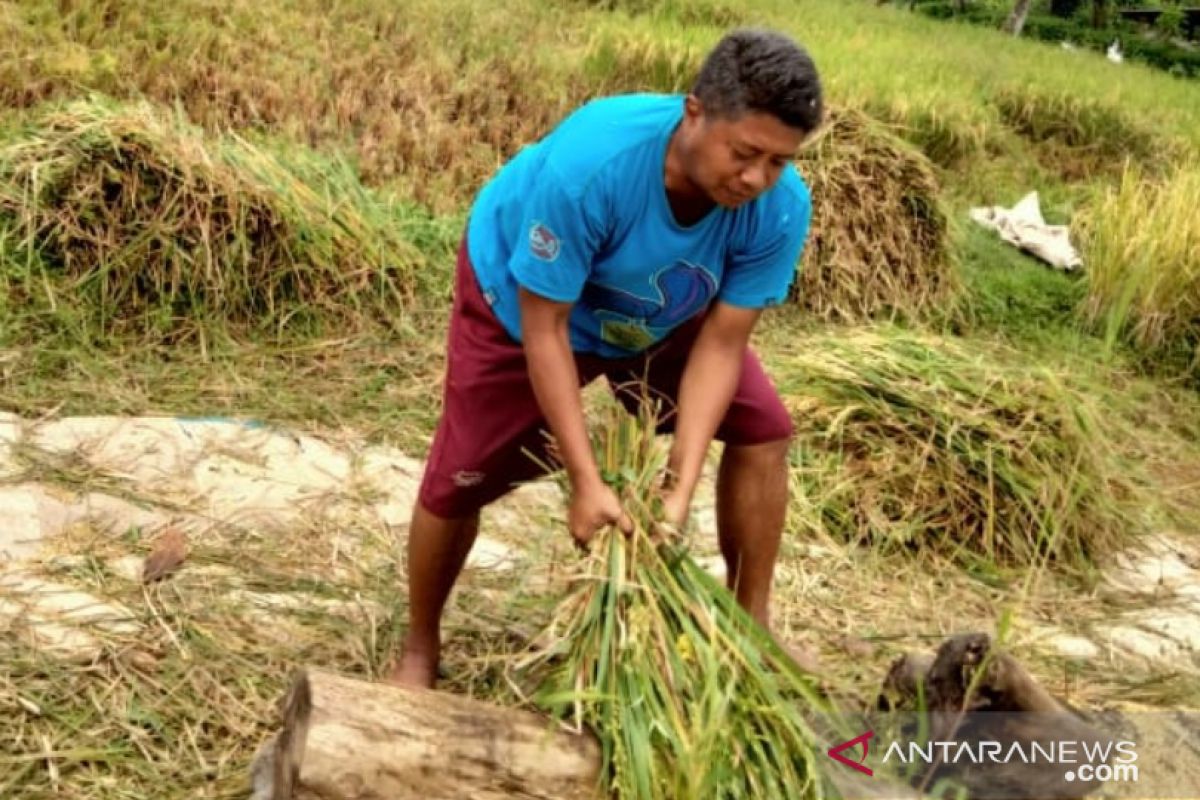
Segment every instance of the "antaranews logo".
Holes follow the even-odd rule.
[[[991,765],[1061,766],[1064,782],[1137,782],[1139,778],[1138,755],[1136,742],[1125,740],[1090,741],[1064,739],[1015,741],[964,740],[892,741],[882,751],[881,765],[906,766],[923,764],[936,769],[949,769],[968,764],[977,767]],[[839,763],[873,777],[875,771],[866,763],[870,752],[869,742],[876,735],[873,729],[829,748],[826,754]],[[850,750],[855,756],[861,745],[861,758],[852,759],[843,753]]]
[[[830,757],[843,764],[870,776],[874,775],[873,769],[864,765],[869,754],[869,741],[874,735],[874,731],[868,731],[831,748],[827,752]],[[842,755],[843,751],[854,748],[862,744],[862,758],[857,761],[853,761]]]
[[[902,764],[922,763],[930,765],[989,764],[1062,765],[1064,781],[1138,781],[1136,744],[1131,741],[1080,741],[1076,740],[1018,741],[1004,743],[997,741],[950,741],[908,742],[905,748],[896,740],[886,748],[882,761],[885,765],[893,759]]]

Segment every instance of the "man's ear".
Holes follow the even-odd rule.
[[[701,121],[704,117],[704,107],[702,101],[693,94],[689,93],[685,99],[685,118],[694,123]]]

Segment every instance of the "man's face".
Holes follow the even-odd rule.
[[[747,112],[734,119],[706,113],[697,99],[688,97],[684,121],[690,143],[686,167],[690,180],[706,193],[713,202],[728,208],[734,208],[753,199],[773,186],[788,163],[793,160],[805,136],[805,132],[788,126],[772,115],[759,112]]]

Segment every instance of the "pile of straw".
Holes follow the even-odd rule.
[[[738,606],[732,595],[692,561],[682,540],[652,541],[657,483],[665,466],[665,452],[654,439],[651,414],[635,420],[618,410],[600,428],[597,445],[601,468],[635,523],[635,532],[628,538],[612,530],[599,534],[572,591],[560,606],[538,650],[523,661],[521,683],[535,682],[540,688],[534,699],[545,709],[597,734],[603,753],[601,796],[620,798],[816,798],[830,793],[817,771],[818,748],[811,725],[819,724],[827,710],[806,676],[773,639]]]
[[[912,551],[953,560],[978,573],[994,575],[997,567],[1025,567],[1048,560],[1066,570],[1088,575],[1097,559],[1125,544],[1134,529],[1120,499],[1132,491],[1128,470],[1116,467],[1097,413],[1084,394],[1063,385],[1052,372],[1026,366],[1000,348],[978,353],[944,337],[890,330],[846,332],[795,338],[781,345],[773,373],[797,423],[798,467],[795,472],[799,521],[807,536],[826,534],[884,551]]]
[[[184,122],[147,104],[121,105],[97,99],[46,110],[9,135],[0,147],[0,221],[20,238],[20,249],[69,291],[82,293],[106,329],[172,330],[202,316],[269,329],[280,329],[291,321],[334,316],[344,322],[354,314],[393,312],[404,307],[417,292],[420,255],[402,239],[394,210],[364,190],[348,165],[334,161],[285,162],[243,138],[208,138]]]
[[[799,276],[792,289],[801,305],[822,319],[845,321],[863,320],[891,311],[917,317],[933,309],[957,286],[949,249],[948,220],[939,198],[939,185],[930,160],[867,115],[852,109],[831,109],[827,126],[802,154],[797,165],[813,190],[813,223]]]

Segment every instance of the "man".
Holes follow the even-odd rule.
[[[540,471],[527,451],[544,454],[547,428],[570,480],[569,531],[582,546],[603,526],[631,527],[615,493],[603,483],[590,450],[579,387],[604,374],[614,386],[641,379],[676,406],[663,428],[674,432],[663,511],[667,524],[684,524],[710,441],[724,441],[717,491],[719,542],[737,600],[766,626],[770,587],[787,505],[786,455],[792,431],[790,418],[747,342],[762,309],[785,300],[808,228],[811,206],[808,191],[791,163],[804,138],[820,123],[823,100],[811,58],[791,40],[775,32],[744,30],[727,35],[709,55],[689,96],[633,95],[595,100],[576,111],[545,139],[521,152],[486,185],[475,203],[459,258],[449,340],[444,405],[409,532],[410,627],[392,681],[432,687],[437,675],[442,610],[476,536],[481,508]]]

